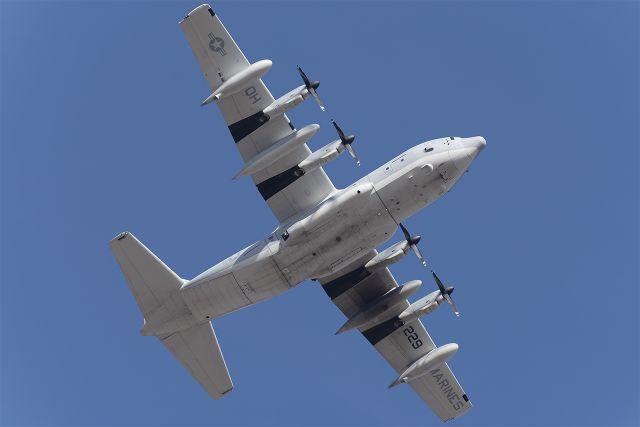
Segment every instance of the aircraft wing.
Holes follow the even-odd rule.
[[[334,303],[349,319],[368,304],[398,285],[388,268],[380,269],[371,274],[363,265],[378,252],[373,251],[367,256],[336,274],[319,280],[324,290]],[[419,318],[404,324],[397,316],[366,330],[359,329],[363,336],[367,339],[399,375],[414,362],[436,347]],[[408,383],[443,422],[460,416],[472,408],[472,404],[446,362],[422,377]],[[398,309],[398,313],[408,307],[409,303],[405,300]]]
[[[335,189],[322,167],[301,175],[296,167],[298,163],[305,159],[311,152],[306,144],[300,144],[292,151],[269,166],[251,175],[260,193],[278,220],[282,221],[317,204]],[[279,115],[265,122],[261,116],[262,110],[274,102],[274,98],[260,78],[247,82],[245,87],[234,95],[216,101],[245,163],[286,137],[294,133],[295,129],[286,115]],[[231,77],[237,73],[248,68],[250,64],[218,17],[209,5],[203,4],[192,11],[179,23],[193,51],[212,92]],[[203,93],[203,100],[210,93]]]

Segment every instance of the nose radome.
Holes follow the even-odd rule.
[[[478,149],[478,151],[482,150],[486,145],[487,144],[485,138],[481,136],[477,136],[475,137],[469,138],[468,145],[471,147]]]
[[[469,165],[478,155],[482,151],[486,145],[486,140],[481,136],[475,136],[475,137],[464,138],[463,145],[464,149],[460,150],[460,154],[464,153],[465,155],[460,158],[456,163],[456,166],[460,172],[467,170]]]

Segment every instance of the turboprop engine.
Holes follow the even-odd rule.
[[[283,114],[299,105],[310,96],[314,98],[323,112],[325,108],[316,90],[320,86],[320,81],[310,81],[302,69],[298,65],[298,70],[304,84],[299,86],[280,97],[268,106],[258,113],[256,118],[259,124],[263,124],[273,118]]]
[[[399,225],[405,237],[405,240],[401,241],[382,251],[364,265],[370,271],[386,267],[400,260],[412,249],[423,265],[427,264],[417,245],[421,239],[420,235],[411,236],[407,229],[400,223]]]
[[[413,303],[397,316],[398,318],[406,323],[407,322],[414,320],[426,314],[433,312],[440,304],[446,300],[458,318],[461,315],[451,297],[454,290],[454,286],[445,287],[444,285],[437,275],[432,271],[433,277],[439,289],[433,292]]]
[[[270,118],[283,114],[300,104],[310,95],[305,85],[301,85],[282,96],[264,109],[263,113]]]
[[[425,375],[430,371],[445,363],[456,353],[459,347],[456,343],[450,343],[434,349],[419,359],[408,367],[394,382],[389,385],[389,389],[401,383],[408,383]]]
[[[413,303],[398,315],[399,319],[404,322],[407,323],[420,317],[436,310],[445,299],[440,290],[431,293]],[[446,290],[450,295],[455,288],[449,286]]]
[[[355,139],[355,135],[346,135],[334,120],[332,119],[332,123],[338,133],[339,139],[331,142],[313,153],[300,163],[297,166],[306,173],[324,165],[325,164],[337,158],[340,154],[346,150],[350,153],[351,157],[356,161],[357,166],[360,166],[360,162],[352,146],[352,144]]]

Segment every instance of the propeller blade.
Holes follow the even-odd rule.
[[[347,150],[351,156],[356,162],[357,166],[360,166],[361,163],[355,151],[351,145],[355,139],[355,135],[346,135],[340,127],[335,121],[336,120],[330,119],[339,137],[342,144]]]
[[[346,137],[344,133],[337,123],[332,119],[331,120],[331,121],[337,132],[342,142],[343,141],[347,138]]]
[[[316,102],[322,111],[325,111],[325,107],[316,90],[312,87],[309,90],[309,91],[314,98]]]
[[[413,244],[411,246],[414,252],[420,261],[421,261],[422,265],[426,267],[427,264],[426,261],[422,255],[417,245]]]
[[[404,235],[407,242],[411,242],[411,236],[407,229],[404,227],[402,223],[399,223],[399,225]]]
[[[311,83],[307,76],[299,65],[297,67],[300,75],[307,89],[311,88]]]
[[[320,83],[319,81],[311,82],[306,74],[298,64],[297,68],[307,90],[311,94],[322,111],[325,111],[325,107],[316,90]]]
[[[421,237],[417,235],[416,236],[412,236],[403,224],[399,222],[399,225],[407,242],[423,265],[426,266],[426,260],[422,255],[417,245],[421,239]]]
[[[437,275],[432,270],[432,274],[441,293],[444,298],[448,303],[457,317],[460,317],[460,314],[456,306],[451,297],[449,291],[448,293],[444,285]]]
[[[358,167],[362,164],[361,163],[351,144],[349,143],[350,144],[345,144],[345,146],[347,150],[353,159],[355,160]]]
[[[460,317],[460,314],[455,304],[449,294],[445,294],[444,297],[447,301],[451,307],[456,317]]]
[[[440,291],[443,296],[446,294],[447,294],[446,289],[444,285],[437,275],[436,275],[434,271],[432,271],[432,274]]]

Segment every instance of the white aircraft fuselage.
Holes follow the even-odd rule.
[[[290,289],[308,279],[314,279],[333,274],[390,239],[400,222],[436,200],[456,184],[486,143],[483,137],[460,138],[452,137],[432,140],[411,148],[346,188],[337,190],[316,207],[283,223],[266,238],[255,243],[217,264],[183,285],[180,292],[191,315],[155,322],[149,333],[169,332],[184,327],[185,322],[192,324],[218,317],[269,298]]]

